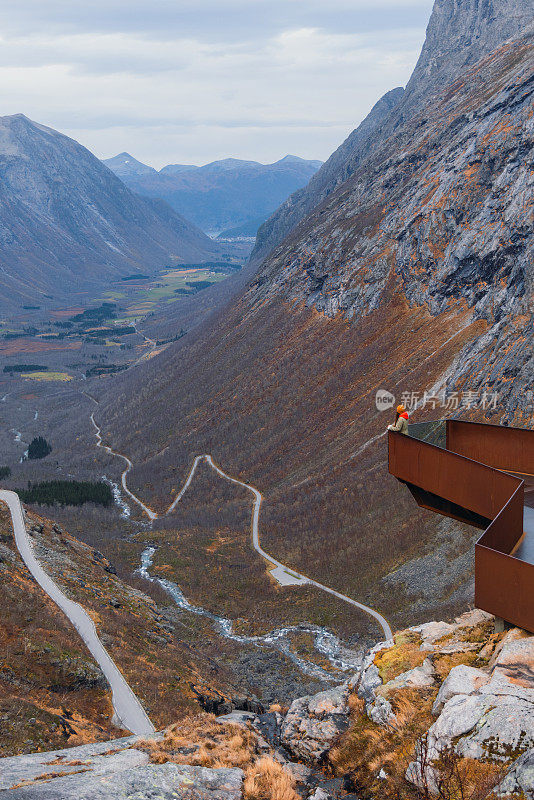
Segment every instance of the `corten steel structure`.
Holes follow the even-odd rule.
[[[408,435],[388,432],[389,472],[409,487],[419,506],[485,529],[475,546],[475,606],[534,633],[534,431],[451,419],[430,423],[410,425]]]

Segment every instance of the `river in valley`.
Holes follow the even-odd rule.
[[[338,683],[358,669],[362,661],[362,652],[344,647],[337,636],[325,628],[305,623],[277,628],[263,635],[249,636],[239,634],[234,631],[234,623],[231,619],[218,615],[190,602],[177,584],[167,579],[151,575],[149,571],[152,565],[156,548],[148,545],[141,554],[141,563],[136,572],[151,582],[157,582],[166,591],[178,608],[188,612],[202,616],[212,621],[215,630],[220,636],[238,643],[276,650],[284,655],[305,675],[329,683]],[[327,659],[332,671],[328,671],[312,661],[304,658],[295,652],[292,645],[292,637],[307,633],[312,635],[315,649],[320,656]]]

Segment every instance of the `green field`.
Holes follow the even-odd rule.
[[[214,272],[207,268],[183,268],[178,267],[166,270],[150,281],[144,281],[139,284],[125,287],[121,286],[121,291],[109,290],[99,300],[106,301],[123,300],[123,308],[121,317],[114,320],[114,324],[118,325],[135,321],[141,320],[159,304],[171,302],[187,294],[178,294],[176,290],[193,294],[195,293],[195,284],[199,282],[217,283],[228,277],[228,273]]]
[[[51,372],[48,371],[44,372],[35,372],[21,373],[20,378],[42,381],[60,381],[65,382],[73,379],[71,375],[65,372]]]

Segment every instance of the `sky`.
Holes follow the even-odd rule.
[[[124,151],[157,168],[170,163],[202,164],[228,156],[270,163],[289,153],[324,161],[389,89],[406,84],[422,46],[433,0],[150,0],[4,0],[0,5],[0,81],[3,101],[1,115],[20,113],[75,138],[102,159]]]

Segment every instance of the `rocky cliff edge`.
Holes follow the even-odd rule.
[[[494,618],[476,609],[450,622],[432,622],[407,629],[369,650],[361,669],[342,685],[315,695],[296,698],[288,709],[275,706],[266,714],[235,712],[219,718],[206,714],[187,718],[149,740],[134,737],[59,751],[16,756],[0,760],[0,798],[83,798],[87,800],[114,798],[177,798],[225,800],[279,800],[357,798],[402,800],[410,798],[534,798],[534,636],[516,628],[495,634]]]

